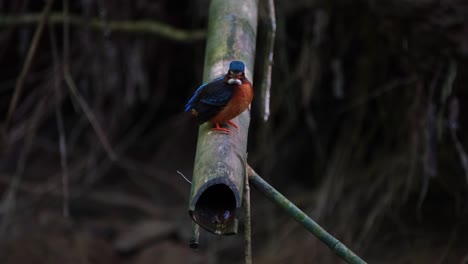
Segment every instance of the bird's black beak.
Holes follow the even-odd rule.
[[[237,73],[231,74],[229,80],[228,78],[228,83],[230,84],[234,84],[241,85],[242,83],[241,79],[242,79],[243,74],[244,73],[241,72]]]

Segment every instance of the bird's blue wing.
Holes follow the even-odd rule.
[[[197,89],[194,93],[194,94],[191,98],[187,103],[185,107],[185,112],[189,111],[193,108],[195,101],[200,100],[200,93],[208,86],[213,83],[218,83],[216,82],[222,81],[223,77],[220,77],[215,79],[211,82],[203,84],[199,87]]]
[[[188,102],[186,105],[185,111],[195,110],[198,119],[200,123],[202,123],[210,119],[220,112],[227,104],[231,99],[233,95],[234,90],[234,86],[228,84],[223,81],[223,77],[222,77],[199,87],[196,91],[194,95]]]
[[[222,87],[206,87],[204,92],[203,93],[200,97],[200,102],[206,104],[214,106],[225,106],[229,101],[232,97],[233,93],[233,87],[227,84],[223,83],[219,85]]]

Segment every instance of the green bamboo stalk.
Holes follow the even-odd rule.
[[[259,176],[252,168],[248,167],[248,171],[250,184],[256,188],[264,195],[273,202],[278,205],[295,220],[324,243],[336,254],[348,263],[353,264],[362,264],[367,263],[345,246],[345,245],[335,238],[309,217],[301,210]]]
[[[203,40],[206,36],[206,30],[194,30],[190,31],[181,29],[159,22],[151,20],[127,21],[107,21],[102,19],[81,17],[76,15],[68,15],[67,19],[62,13],[51,13],[48,19],[48,23],[53,24],[64,24],[66,18],[71,26],[79,26],[95,30],[99,30],[115,32],[138,33],[145,33],[157,35],[174,41],[187,42]],[[41,14],[29,13],[30,14],[6,15],[0,15],[0,27],[6,27],[30,25],[36,25],[41,19]]]
[[[246,172],[247,139],[250,120],[250,111],[246,110],[232,121],[237,124],[238,129],[232,128],[229,134],[210,130],[214,125],[208,122],[200,126],[194,168],[189,206],[189,214],[195,222],[208,231],[220,235],[231,235],[237,233],[238,217],[240,213]],[[226,73],[230,62],[234,60],[244,61],[246,77],[253,81],[253,70],[255,53],[258,11],[257,0],[227,1],[223,0],[212,0],[210,3],[207,42],[205,55],[204,74],[203,82],[208,82]]]

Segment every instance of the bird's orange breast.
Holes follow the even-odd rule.
[[[242,84],[236,87],[231,99],[225,107],[215,116],[210,120],[214,123],[225,123],[236,117],[248,108],[253,98],[253,90],[250,82],[244,79]]]

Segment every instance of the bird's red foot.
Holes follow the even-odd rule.
[[[215,123],[215,127],[210,130],[213,131],[219,131],[227,133],[231,133],[231,131],[229,129],[220,127],[219,124],[220,123]]]
[[[238,128],[238,127],[235,123],[230,120],[227,122],[227,123],[236,128],[237,130]]]

